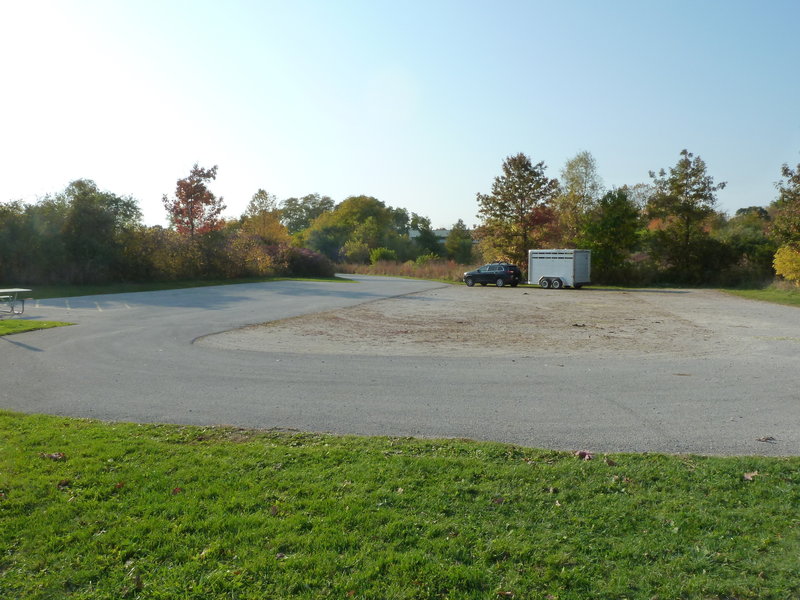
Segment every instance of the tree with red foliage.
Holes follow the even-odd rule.
[[[178,232],[184,235],[189,234],[191,238],[196,234],[202,234],[219,229],[224,225],[220,215],[225,208],[222,197],[218,198],[207,188],[206,181],[216,179],[217,165],[209,169],[202,169],[196,162],[188,177],[178,180],[174,199],[164,195],[162,201],[169,215],[169,220]]]

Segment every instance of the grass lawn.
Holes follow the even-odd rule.
[[[752,598],[781,600],[800,596],[797,566],[800,553],[800,458],[597,455],[588,461],[572,454],[469,441],[365,438],[160,425],[114,424],[0,412],[0,597],[34,599],[68,598],[241,599],[320,598],[421,599]]]
[[[722,291],[746,298],[794,306],[800,306],[800,288],[792,289],[781,289],[772,287],[762,289],[746,290],[726,289]]]
[[[2,319],[0,322],[0,336],[16,333],[63,326],[70,325],[73,323],[55,321],[41,321],[17,319]]]

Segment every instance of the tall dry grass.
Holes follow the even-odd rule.
[[[410,261],[402,263],[391,261],[379,261],[373,265],[357,264],[337,264],[337,271],[343,273],[409,277],[416,278],[457,282],[462,280],[464,272],[468,271],[471,267],[459,264],[452,260],[441,261],[430,261],[420,264]]]

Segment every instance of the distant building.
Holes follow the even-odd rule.
[[[432,230],[434,234],[439,240],[440,242],[444,242],[447,238],[450,233],[449,229],[440,228]],[[412,229],[409,234],[409,239],[414,239],[420,236],[420,232],[418,230]]]

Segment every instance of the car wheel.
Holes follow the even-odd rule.
[[[469,287],[475,286],[474,285],[474,281],[471,277],[467,277],[466,279],[465,277],[465,284]]]
[[[560,289],[562,286],[562,282],[561,280],[556,278],[552,280],[551,287],[554,289]]]
[[[550,280],[546,279],[547,278],[543,278],[539,280],[539,286],[544,289],[545,289],[549,288],[551,284]]]
[[[502,278],[498,278],[496,281],[496,286],[499,287],[503,287],[505,282],[504,281]]]

